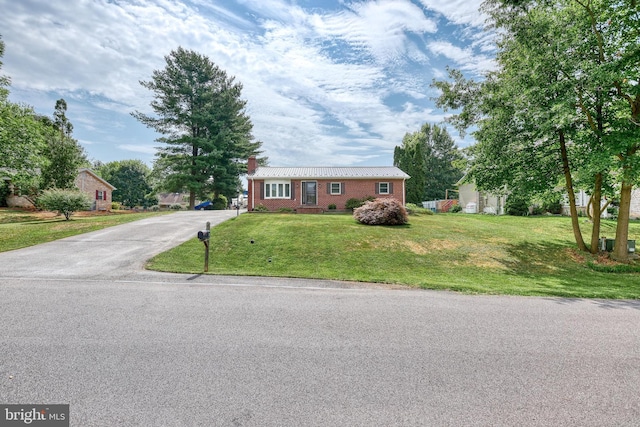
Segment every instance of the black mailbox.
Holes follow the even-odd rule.
[[[197,236],[200,241],[202,241],[209,240],[210,236],[210,231],[206,230],[204,231],[198,231]]]

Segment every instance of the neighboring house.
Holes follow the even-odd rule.
[[[640,219],[640,189],[637,188],[632,190],[631,202],[630,209],[630,218],[633,219]]]
[[[177,193],[162,193],[158,194],[158,207],[162,210],[169,209],[173,206],[178,205],[183,209],[188,209],[189,205],[189,193]],[[195,203],[196,206],[202,203],[202,201],[196,198]]]
[[[457,184],[459,192],[459,203],[464,213],[484,213],[501,215],[505,214],[505,206],[506,196],[498,196],[483,192],[477,190],[475,183],[471,182],[465,182],[463,177]]]
[[[189,195],[185,193],[162,193],[158,195],[158,205],[160,209],[168,209],[174,205],[179,205],[183,208],[188,207],[188,203]],[[199,201],[196,201],[196,205],[200,203]]]
[[[459,189],[459,203],[465,213],[488,213],[501,215],[505,214],[505,203],[508,196],[497,196],[484,192],[477,191],[475,184],[470,182],[460,183],[464,181],[464,177],[457,185]],[[583,190],[577,190],[575,194],[576,207],[579,214],[586,216],[587,208],[590,196]],[[634,190],[631,212],[631,218],[640,217],[640,190]],[[570,208],[566,194],[562,203],[562,215],[570,216]],[[603,219],[609,216],[606,210],[602,214]],[[606,205],[606,200],[602,200],[602,205]],[[637,209],[634,211],[634,204]]]
[[[578,215],[587,216],[587,211],[588,203],[590,198],[589,194],[582,190],[578,190],[574,192],[576,207]],[[562,202],[562,215],[566,216],[570,216],[571,214],[568,195],[564,194]],[[605,217],[607,216],[606,211],[604,211],[602,216]],[[602,203],[603,207],[606,201],[603,199]]]
[[[405,201],[405,181],[410,177],[397,167],[258,167],[254,156],[248,159],[248,184],[247,209],[251,212],[257,205],[262,205],[272,212],[282,208],[288,208],[300,213],[319,213],[329,210],[329,205],[335,205],[337,210],[343,210],[347,201],[352,198],[365,198],[369,196],[383,198],[395,198],[404,205]]]
[[[91,210],[96,210],[100,211],[111,210],[112,197],[112,193],[116,188],[89,169],[84,168],[79,170],[75,183],[79,190],[87,194],[92,201]]]

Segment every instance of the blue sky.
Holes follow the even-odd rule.
[[[442,123],[446,114],[435,107],[432,98],[438,94],[429,86],[433,78],[444,78],[446,66],[462,69],[468,77],[477,77],[494,66],[492,35],[483,30],[484,18],[478,10],[481,0],[377,0],[369,1],[273,0],[0,0],[0,33],[5,43],[2,73],[11,77],[10,100],[32,105],[38,113],[52,115],[56,99],[63,98],[69,103],[67,115],[74,126],[74,134],[93,160],[108,161],[139,158],[151,166],[154,157],[157,134],[129,116],[135,109],[150,114],[152,93],[138,83],[150,79],[153,70],[164,68],[164,56],[179,46],[202,53],[244,85],[242,97],[248,101],[247,111],[254,125],[253,134],[261,142],[272,166],[343,166],[392,165],[394,148],[407,132],[417,131],[423,123]],[[469,136],[464,140],[450,127],[449,131],[461,148],[474,142]]]

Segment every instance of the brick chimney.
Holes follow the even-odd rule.
[[[248,158],[247,169],[247,174],[250,175],[254,173],[257,167],[256,155],[253,155]]]

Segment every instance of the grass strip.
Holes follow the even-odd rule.
[[[63,216],[58,216],[8,209],[0,209],[0,252],[18,249],[60,239],[125,223],[164,213],[157,212],[129,213],[122,212],[100,213],[92,215],[80,215],[72,216],[70,220],[66,221]]]
[[[626,299],[640,299],[640,274],[606,273],[587,267],[596,257],[576,252],[572,236],[570,219],[561,217],[521,217],[449,214],[411,217],[409,225],[392,227],[368,226],[357,223],[350,215],[298,215],[272,214],[245,214],[212,228],[209,274],[312,278],[399,284],[430,289],[446,289],[469,293]],[[201,273],[203,269],[203,244],[195,239],[150,260],[148,269],[186,273]],[[603,233],[613,234],[616,222],[604,220],[602,225]],[[630,227],[630,239],[640,238],[640,224],[633,222]],[[590,224],[582,223],[585,239],[590,234]]]

